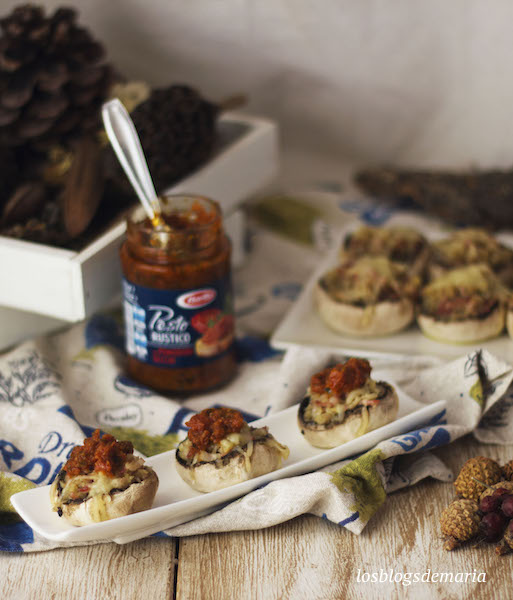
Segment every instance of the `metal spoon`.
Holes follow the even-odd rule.
[[[120,163],[132,185],[147,215],[155,228],[161,231],[171,231],[161,216],[162,211],[158,198],[147,164],[137,132],[133,122],[125,108],[119,99],[115,98],[103,104],[102,109],[102,117],[107,135]]]

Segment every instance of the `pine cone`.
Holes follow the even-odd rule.
[[[467,499],[460,499],[452,502],[443,512],[440,519],[441,530],[443,535],[447,537],[444,547],[447,550],[453,550],[463,542],[470,540],[478,534],[480,520],[477,502]]]
[[[19,169],[15,153],[11,149],[0,146],[0,207],[8,200],[18,181],[20,176]]]
[[[511,460],[502,466],[503,477],[508,480],[513,481],[513,460]]]
[[[458,495],[464,498],[469,498],[478,501],[482,493],[486,490],[486,486],[490,486],[500,481],[502,477],[502,472],[500,467],[497,462],[489,458],[480,456],[469,459],[464,465],[454,483],[455,490]]]
[[[42,7],[27,4],[17,7],[6,17],[0,20],[2,35],[0,39],[0,144],[8,146],[19,146],[28,144],[38,147],[46,147],[52,143],[59,143],[100,126],[99,109],[106,95],[112,79],[111,67],[101,63],[104,56],[103,46],[92,38],[89,32],[76,24],[76,12],[70,8],[58,8],[53,15],[47,17]]]
[[[164,89],[154,90],[148,99],[138,105],[131,115],[140,138],[152,178],[158,191],[162,190],[186,175],[206,161],[210,156],[214,145],[216,133],[216,120],[219,113],[218,106],[202,98],[198,92],[187,86],[174,85]],[[119,166],[113,152],[109,149],[107,159],[107,169],[111,175],[122,187],[126,187],[126,177]]]

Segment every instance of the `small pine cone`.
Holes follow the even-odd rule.
[[[459,499],[454,501],[447,507],[443,511],[440,519],[441,531],[446,538],[444,548],[449,551],[455,549],[462,543],[471,539],[477,535],[479,528],[480,518],[478,514],[478,505],[476,501],[468,499]]]
[[[495,549],[497,554],[501,555],[513,552],[513,521],[510,521],[504,533],[503,537],[501,541]]]
[[[502,466],[502,470],[504,479],[511,481],[513,481],[513,460],[511,460]]]
[[[458,496],[478,501],[481,495],[485,491],[486,486],[490,486],[500,481],[502,477],[502,472],[501,468],[496,461],[486,457],[479,456],[469,459],[464,465],[454,483],[455,490]]]
[[[510,550],[513,550],[513,521],[510,521],[510,522],[504,534],[504,540],[507,544],[509,546]]]

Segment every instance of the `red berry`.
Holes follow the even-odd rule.
[[[504,515],[509,518],[513,518],[513,497],[512,495],[508,495],[503,499],[501,509]]]
[[[497,511],[500,507],[501,503],[501,498],[493,495],[488,495],[490,496],[486,496],[480,501],[479,508],[483,513],[489,513]]]
[[[497,541],[501,538],[506,525],[506,521],[503,515],[497,512],[492,512],[484,515],[481,521],[480,525],[485,541],[492,542]]]
[[[499,488],[495,490],[494,491],[492,495],[492,496],[497,497],[499,497],[510,493],[510,490],[509,490],[505,488]]]

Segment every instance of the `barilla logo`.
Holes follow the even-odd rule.
[[[211,288],[207,288],[203,289],[197,290],[182,295],[177,298],[176,302],[179,307],[186,309],[196,309],[201,308],[211,303],[216,298],[217,294],[216,290]]]

